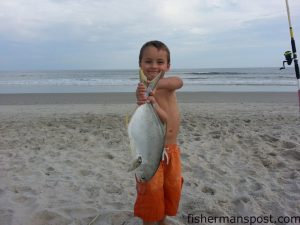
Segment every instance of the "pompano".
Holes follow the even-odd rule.
[[[128,125],[128,133],[132,155],[133,159],[129,171],[135,170],[136,179],[143,182],[148,181],[153,177],[159,166],[162,156],[164,147],[165,139],[165,127],[159,118],[156,112],[151,103],[145,103],[137,108],[131,118]],[[148,95],[155,87],[161,77],[163,76],[164,72],[161,72],[151,81],[147,88],[146,95]],[[147,79],[141,69],[139,73],[141,82],[147,85]]]

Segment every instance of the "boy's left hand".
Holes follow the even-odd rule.
[[[160,119],[163,123],[166,123],[167,121],[168,116],[167,115],[165,111],[160,107],[154,96],[154,92],[152,91],[147,99],[147,102],[152,104],[153,107],[157,113]]]
[[[154,91],[151,91],[150,94],[147,99],[147,102],[150,103],[155,107],[157,103],[157,102],[154,96]]]

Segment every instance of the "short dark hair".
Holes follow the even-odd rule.
[[[139,64],[141,63],[144,52],[144,50],[148,47],[152,46],[158,49],[159,50],[165,50],[167,53],[167,63],[170,64],[170,52],[168,47],[162,42],[157,40],[152,40],[154,41],[149,41],[147,42],[141,47],[139,57]]]

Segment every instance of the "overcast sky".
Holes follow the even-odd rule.
[[[270,66],[281,67],[284,51],[291,49],[285,0],[0,0],[0,70],[15,69],[19,70],[26,69],[134,69],[138,67],[138,56],[140,47],[144,42],[156,39],[165,42],[171,50],[171,63],[173,68],[209,68],[232,67],[261,67]],[[289,0],[292,23],[299,53],[300,51],[300,0]]]

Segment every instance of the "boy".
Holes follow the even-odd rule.
[[[144,224],[154,224],[155,221],[161,224],[166,224],[166,216],[175,216],[178,208],[183,180],[181,176],[181,170],[180,151],[177,145],[177,136],[179,131],[180,117],[175,91],[183,86],[182,80],[178,77],[170,77],[166,78],[162,77],[155,88],[147,99],[145,96],[146,87],[141,83],[139,83],[136,92],[137,102],[138,106],[147,102],[151,102],[159,117],[166,126],[165,145],[165,149],[167,156],[161,163],[154,177],[149,182],[137,182],[137,197],[134,208],[134,215],[142,218]],[[168,47],[163,43],[159,41],[151,41],[144,44],[140,50],[139,61],[139,65],[149,82],[161,71],[167,72],[170,68],[170,53]]]

